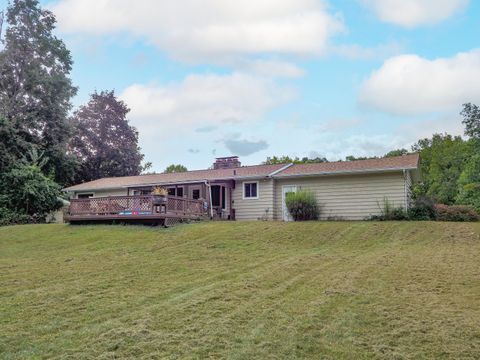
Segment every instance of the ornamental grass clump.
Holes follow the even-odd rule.
[[[288,193],[285,200],[287,208],[294,221],[301,221],[318,220],[320,213],[320,209],[317,201],[314,194],[310,192],[306,191],[298,191],[294,193]]]
[[[168,190],[165,188],[158,186],[156,187],[154,187],[152,191],[152,194],[158,196],[167,196],[168,194]]]

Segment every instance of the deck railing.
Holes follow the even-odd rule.
[[[204,201],[177,197],[167,196],[164,203],[158,205],[158,202],[154,201],[154,196],[150,195],[137,195],[133,196],[116,196],[81,199],[75,199],[71,200],[68,212],[68,216],[72,218],[78,216],[98,216],[98,217],[115,215],[122,216],[151,216],[165,214],[183,216],[205,216],[208,212],[204,205]]]

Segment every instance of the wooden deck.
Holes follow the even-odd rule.
[[[168,225],[187,220],[200,220],[208,218],[208,210],[204,205],[203,201],[169,196],[165,197],[163,201],[159,201],[159,199],[152,195],[138,195],[134,196],[117,196],[82,199],[75,199],[71,200],[69,208],[65,216],[65,220],[71,223],[106,222],[135,223],[147,223],[164,225]]]

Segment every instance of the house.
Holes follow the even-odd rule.
[[[149,195],[154,187],[159,186],[166,188],[170,197],[188,199],[200,199],[207,204],[211,216],[224,219],[247,220],[265,219],[272,220],[289,220],[289,215],[285,207],[285,194],[302,189],[313,191],[321,207],[321,219],[361,220],[381,213],[381,205],[386,197],[396,206],[408,208],[411,196],[410,190],[412,183],[419,180],[419,154],[411,154],[397,157],[354,161],[305,164],[286,164],[242,166],[238,157],[217,158],[211,169],[165,174],[155,174],[101,179],[69,187],[63,190],[73,199],[145,195]]]

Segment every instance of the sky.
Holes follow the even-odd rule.
[[[74,66],[71,76],[79,91],[74,101],[75,107],[85,104],[93,91],[112,90],[130,107],[129,122],[138,129],[141,149],[156,171],[161,171],[171,163],[185,164],[189,169],[209,168],[215,157],[238,155],[244,165],[257,164],[274,155],[322,157],[337,161],[349,155],[362,156],[382,155],[390,150],[403,147],[408,148],[418,139],[439,131],[461,135],[463,130],[459,113],[466,102],[480,103],[480,1],[467,0],[137,0],[41,0],[41,4],[52,11],[58,19],[57,35],[64,40],[72,54]],[[0,0],[3,9],[7,1]]]

